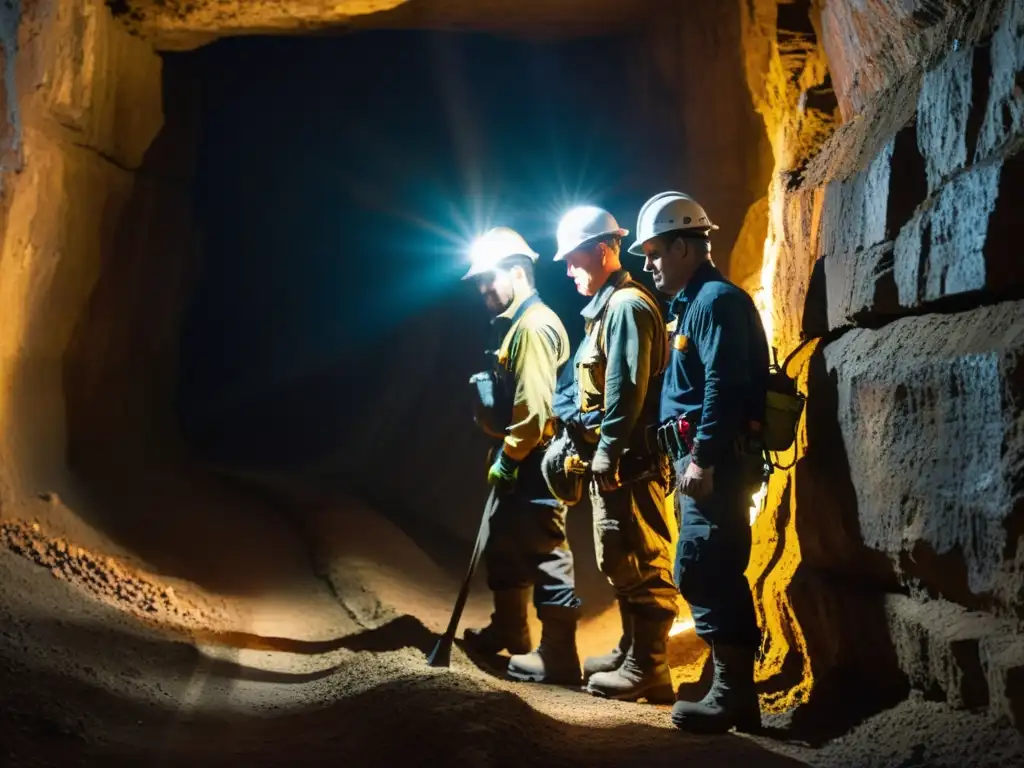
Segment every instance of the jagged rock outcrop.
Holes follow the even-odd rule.
[[[1023,614],[1020,555],[1024,516],[1024,420],[1020,382],[1024,281],[1008,222],[1020,189],[1021,93],[1018,83],[1024,4],[1013,0],[971,3],[874,1],[865,3],[827,3],[805,9],[817,30],[844,122],[790,168],[780,162],[769,199],[772,219],[763,274],[773,337],[782,350],[791,348],[799,336],[799,320],[789,314],[809,284],[809,265],[822,260],[827,310],[826,346],[806,357],[807,414],[793,470],[773,480],[775,504],[762,524],[795,526],[801,558],[791,554],[792,580],[752,578],[767,605],[782,604],[788,617],[779,630],[809,654],[804,675],[816,678],[807,698],[827,688],[827,680],[859,667],[872,676],[882,663],[914,687],[958,706],[985,707],[1021,722],[1024,690],[1016,637]],[[895,654],[871,661],[838,635],[853,614],[871,618],[856,633],[888,637]],[[844,601],[851,584],[864,600],[830,616],[819,609],[824,598]],[[824,596],[809,592],[800,583],[816,583]]]
[[[307,34],[322,29],[436,29],[489,31],[538,39],[560,39],[584,35],[615,32],[651,17],[659,5],[651,0],[623,3],[616,0],[565,0],[555,3],[538,0],[526,3],[509,0],[277,0],[257,2],[240,0],[198,2],[194,0],[111,0],[109,4],[118,18],[160,50],[187,50],[224,36],[246,34]]]
[[[0,465],[9,507],[16,498],[33,498],[38,490],[56,490],[70,496],[65,470],[66,412],[64,396],[64,354],[99,276],[112,256],[112,248],[133,192],[136,171],[162,123],[161,62],[148,45],[117,26],[102,2],[63,1],[28,5],[20,28],[35,31],[19,49],[4,47],[6,74],[17,87],[7,91],[6,133],[17,138],[11,153],[17,157],[17,171],[9,170],[4,176],[4,230],[0,274],[3,314],[0,354],[2,385],[0,410],[6,440],[0,441]],[[87,361],[94,374],[107,363],[102,348],[92,350]]]

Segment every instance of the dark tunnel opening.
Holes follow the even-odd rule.
[[[574,345],[583,332],[579,311],[586,302],[552,258],[557,217],[571,205],[589,201],[609,208],[629,230],[639,203],[657,186],[674,182],[668,128],[647,118],[630,47],[619,38],[540,44],[471,35],[412,32],[377,32],[332,38],[256,38],[224,40],[193,53],[166,56],[168,79],[186,75],[202,85],[194,197],[203,247],[183,326],[177,407],[185,438],[201,461],[305,498],[352,492],[373,506],[468,538],[479,515],[484,489],[486,440],[471,421],[466,381],[481,366],[488,318],[472,285],[462,281],[470,238],[492,225],[513,225],[541,255],[537,289],[565,321]],[[636,258],[623,259],[635,275],[649,282]]]

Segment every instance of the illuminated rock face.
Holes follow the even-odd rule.
[[[811,701],[830,688],[828,680],[878,679],[880,665],[925,693],[959,706],[986,707],[1024,725],[1023,653],[1013,627],[1024,615],[1021,549],[1024,451],[1021,374],[1024,357],[1024,272],[1010,224],[1020,195],[1023,94],[1018,79],[1024,53],[1024,3],[1016,2],[868,2],[801,4],[818,41],[785,46],[781,27],[772,32],[770,2],[755,4],[748,25],[748,79],[774,142],[777,172],[769,194],[769,231],[761,280],[763,313],[780,350],[788,353],[798,342],[811,265],[819,263],[824,273],[825,341],[792,363],[809,396],[796,467],[773,478],[775,508],[758,521],[762,542],[777,552],[756,554],[749,573],[779,645],[804,657],[803,689],[787,699],[773,684],[786,654],[768,657],[761,670],[764,688],[785,701]],[[834,129],[812,146],[800,127],[801,95],[814,83],[814,57],[825,55],[838,107]],[[858,647],[864,636],[880,638],[873,660]],[[826,611],[821,606],[852,595],[848,610]]]
[[[597,33],[614,33],[651,15],[658,6],[649,0],[626,4],[615,0],[564,0],[560,2],[497,0],[260,0],[119,0],[109,3],[120,21],[162,50],[187,50],[222,36],[245,34],[303,34],[326,28],[373,29],[430,29],[491,31],[539,39],[559,39]]]
[[[136,232],[135,254],[118,253],[119,243],[129,244],[130,210],[140,211],[140,199],[150,196],[149,205],[174,205],[173,199],[161,200],[152,181],[140,181],[136,173],[162,124],[161,61],[149,46],[116,26],[103,2],[64,1],[28,5],[21,21],[22,42],[15,58],[12,37],[3,37],[6,110],[5,135],[10,138],[3,168],[3,248],[0,266],[3,320],[0,324],[0,411],[5,439],[0,444],[4,495],[30,498],[43,489],[63,492],[66,434],[75,429],[66,418],[64,391],[70,377],[81,380],[79,395],[89,402],[114,382],[104,379],[114,358],[138,353],[137,380],[151,376],[144,348],[168,329],[156,317],[152,327],[133,326],[129,319],[137,303],[156,299],[127,290],[137,269],[160,270],[158,260],[147,261],[146,232]],[[106,323],[127,323],[120,331],[108,326],[98,344],[78,349],[103,271],[116,263],[125,292],[104,309]],[[3,28],[18,31],[18,19],[14,17]],[[134,386],[123,378],[117,385]]]

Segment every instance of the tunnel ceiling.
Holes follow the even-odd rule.
[[[335,30],[394,29],[465,30],[488,32],[540,40],[560,39],[620,31],[650,16],[652,6],[662,0],[556,0],[362,0],[160,0],[106,0],[113,12],[135,32],[163,50],[185,50],[196,47],[219,37],[250,34],[309,34]]]

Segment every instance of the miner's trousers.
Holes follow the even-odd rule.
[[[677,589],[673,582],[671,554],[674,524],[666,505],[666,498],[669,488],[669,464],[667,458],[661,462],[659,475],[652,479],[630,483],[609,492],[601,492],[593,480],[590,485],[590,497],[593,513],[595,544],[599,568],[615,589],[617,597],[633,607],[662,609],[666,614],[676,615]]]
[[[538,447],[520,465],[516,483],[511,493],[499,495],[491,515],[489,537],[484,553],[489,587],[493,592],[532,586],[534,605],[539,609],[545,606],[576,607],[580,604],[575,592],[573,555],[568,545],[566,527],[566,507],[550,494],[539,467],[544,452]]]
[[[762,463],[749,457],[730,457],[714,468],[713,491],[708,497],[698,501],[675,490],[675,497],[680,523],[674,577],[680,593],[690,607],[698,636],[710,643],[757,648],[760,644],[760,633],[756,620],[751,589],[745,575],[751,552],[750,509],[753,495],[760,487]],[[677,478],[682,478],[692,458],[686,456],[675,464]]]

